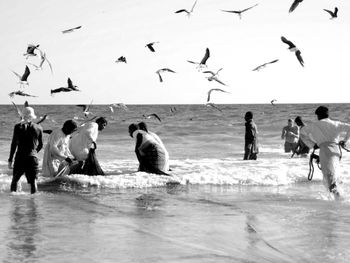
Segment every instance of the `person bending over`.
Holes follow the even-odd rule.
[[[129,127],[129,135],[136,140],[135,148],[135,152],[139,162],[139,171],[158,174],[168,175],[167,173],[169,169],[169,155],[164,145],[156,134],[149,132],[145,123],[141,123],[141,128],[135,124],[131,124]]]
[[[69,145],[70,135],[77,130],[77,123],[73,120],[67,120],[64,124],[62,128],[59,128],[53,131],[50,135],[44,151],[44,154],[42,168],[42,175],[44,176],[55,177],[62,167],[68,164],[72,164],[72,159],[73,157],[69,150],[68,145]]]

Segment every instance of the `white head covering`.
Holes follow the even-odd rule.
[[[37,116],[36,116],[33,108],[31,107],[25,107],[22,112],[23,119],[27,121],[30,121],[37,118]]]

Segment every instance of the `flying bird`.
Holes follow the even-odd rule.
[[[146,116],[147,115],[144,115],[142,116],[149,119],[153,117],[156,118],[160,123],[161,121],[161,120],[159,116],[155,113],[151,114],[150,114]]]
[[[68,88],[75,91],[80,91],[78,90],[76,85],[73,85],[73,84],[70,78],[69,77],[67,81],[68,87]]]
[[[89,111],[93,101],[92,99],[89,105],[84,105],[80,104],[75,106],[80,107],[83,109],[83,113],[85,117],[87,117],[92,113]]]
[[[25,54],[22,55],[26,56],[26,58],[27,60],[29,56],[36,56],[36,54],[34,52],[36,48],[37,50],[40,45],[38,45],[28,44],[28,46]]]
[[[65,30],[62,31],[63,34],[67,33],[71,33],[76,30],[81,28],[83,26],[79,26]]]
[[[331,19],[337,18],[338,9],[336,6],[333,13],[332,11],[326,9],[322,9],[331,15],[331,16],[330,20]]]
[[[213,81],[213,80],[223,85],[227,86],[226,84],[221,81],[217,78],[218,74],[222,69],[221,67],[217,72],[214,73],[213,71],[203,71],[203,73],[208,73],[212,75],[208,77],[206,77],[208,81]]]
[[[214,91],[218,91],[226,93],[230,93],[224,90],[215,88],[216,89],[211,89],[208,91],[207,102],[211,101],[210,100],[211,93]]]
[[[42,70],[43,63],[46,61],[48,64],[50,68],[52,75],[53,73],[53,71],[51,63],[49,61],[46,56],[46,53],[40,50],[39,49],[40,53],[41,60],[39,65],[36,65],[32,63],[28,63],[33,66],[34,66],[36,70]]]
[[[65,92],[69,92],[73,91],[72,89],[64,87],[62,87],[55,89],[51,89],[50,94],[51,92],[51,96],[55,93]]]
[[[28,66],[26,66],[25,69],[25,71],[22,76],[17,73],[14,71],[12,71],[19,79],[20,82],[19,82],[21,86],[24,85],[29,85],[28,81],[27,81],[29,74],[30,76],[30,71]]]
[[[175,13],[180,13],[185,12],[189,18],[190,16],[193,12],[195,5],[196,7],[197,0],[196,0],[193,5],[190,11],[189,11],[185,9],[181,9],[176,11]]]
[[[255,4],[255,5],[249,7],[245,9],[236,11],[237,10],[231,10],[233,11],[229,10],[222,10],[220,11],[226,12],[238,14],[238,15],[241,20],[242,16],[242,13],[247,11],[258,5],[259,4]]]
[[[197,64],[199,69],[203,67],[206,67],[206,62],[210,56],[210,52],[208,48],[206,48],[205,54],[201,61],[199,63],[197,62],[192,62],[194,61],[187,60],[188,62],[193,64]]]
[[[251,71],[258,71],[263,68],[265,68],[268,64],[272,64],[278,62],[278,59],[273,60],[271,61],[258,66],[258,67],[255,68]]]
[[[289,46],[288,48],[291,52],[295,52],[295,54],[298,60],[302,67],[303,66],[304,68],[304,62],[302,57],[301,56],[301,52],[292,42],[288,40],[284,37],[282,36],[281,38],[282,42],[288,45]]]
[[[274,102],[278,100],[274,99],[273,100],[272,99],[270,103],[274,106],[275,105]]]
[[[9,93],[9,95],[12,99],[15,95],[21,96],[36,97],[38,96],[31,95],[23,92],[24,91],[19,90],[17,91],[16,91]]]
[[[117,63],[122,62],[127,63],[127,61],[125,57],[124,56],[120,56],[115,62]]]
[[[112,103],[114,104],[110,104],[109,107],[111,112],[114,112],[114,108],[119,109],[123,109],[121,110],[127,111],[128,109],[128,107],[123,103]]]
[[[23,120],[23,114],[22,113],[17,106],[13,101],[11,101],[14,106],[16,110],[18,115],[19,115],[20,120]]]
[[[289,13],[293,12],[299,4],[300,3],[304,0],[294,0],[294,1],[291,6],[289,10]]]
[[[151,52],[155,52],[155,50],[153,46],[155,44],[160,42],[152,42],[145,45],[145,47],[147,47]]]
[[[168,68],[163,68],[158,70],[157,69],[156,74],[158,74],[160,82],[164,82],[163,81],[161,74],[163,72],[167,72],[176,73],[176,72]]]
[[[217,72],[209,71],[211,70],[203,71],[203,73],[207,73],[211,74],[212,77],[218,76],[219,72],[224,68],[220,68]]]
[[[47,118],[48,117],[46,113],[44,116],[40,118],[40,120],[36,123],[39,124],[45,121]]]
[[[52,89],[51,91],[51,95],[55,93],[63,92],[80,91],[75,84],[74,86],[70,78],[69,77],[67,81],[68,87],[61,87],[56,89]]]

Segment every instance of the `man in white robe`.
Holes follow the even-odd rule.
[[[320,159],[321,167],[323,175],[323,181],[325,185],[329,190],[329,191],[335,195],[335,197],[339,197],[339,193],[337,187],[337,168],[339,164],[340,156],[340,152],[339,145],[346,144],[346,143],[350,137],[350,124],[337,121],[329,119],[328,108],[324,106],[321,106],[316,109],[315,114],[317,115],[318,121],[312,123],[303,128],[302,133],[306,135],[312,142],[316,143],[320,150]]]
[[[98,137],[99,131],[102,131],[107,125],[107,120],[103,117],[99,117],[101,118],[97,118],[95,122],[89,122],[78,128],[77,132],[73,134],[73,135],[70,141],[69,147],[70,151],[76,160],[81,161],[85,161],[88,157],[90,149],[96,149],[96,141]]]
[[[71,163],[73,158],[70,152],[68,147],[71,134],[77,129],[77,124],[72,120],[68,120],[64,123],[63,127],[55,130],[50,134],[48,141],[45,147],[43,160],[42,171],[43,176],[51,177],[55,177],[62,167],[63,165],[67,165]]]

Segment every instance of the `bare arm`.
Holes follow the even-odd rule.
[[[285,137],[286,130],[285,126],[282,130],[281,139],[284,139]]]

